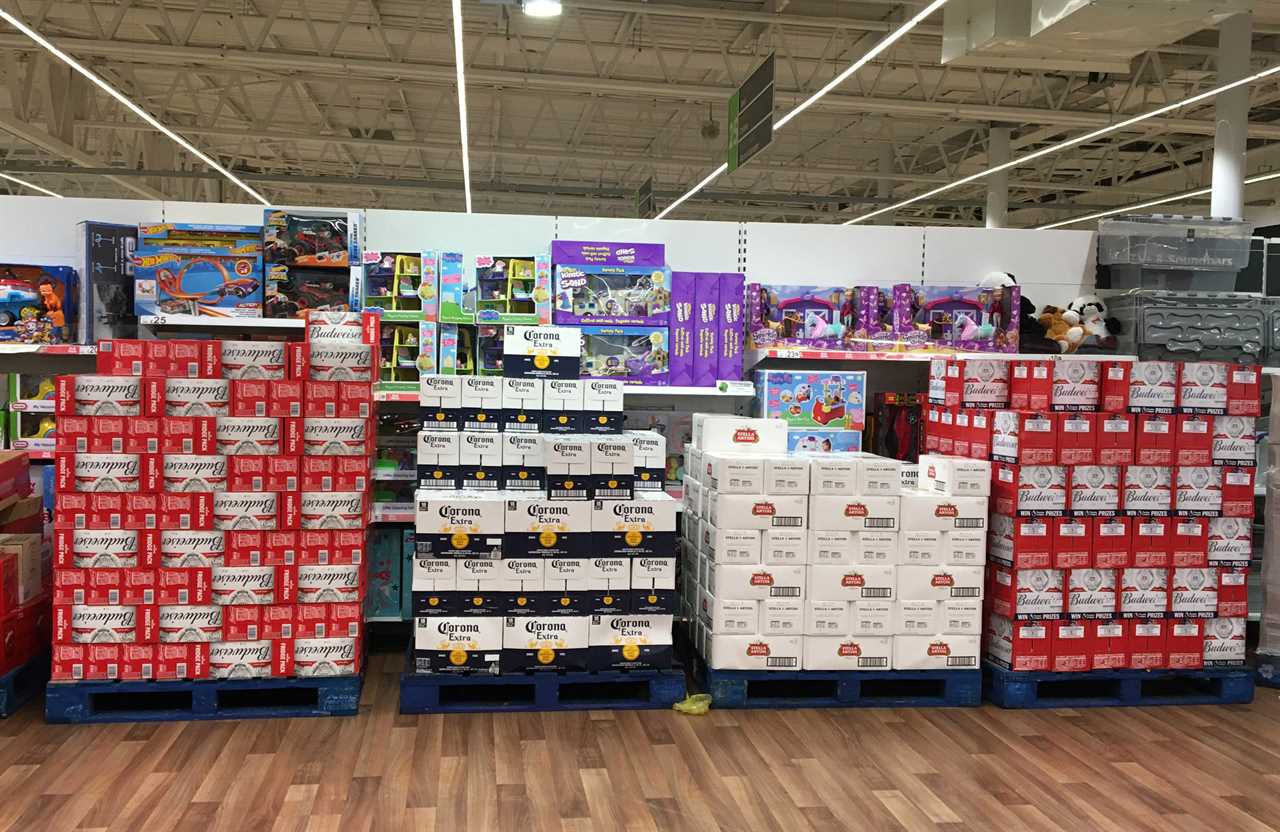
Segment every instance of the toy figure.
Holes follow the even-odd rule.
[[[796,402],[801,403],[808,401],[812,395],[812,388],[810,384],[805,383],[798,385],[795,389],[795,398]]]
[[[855,298],[855,293],[853,288],[846,288],[843,293],[843,297],[839,312],[841,325],[847,329],[852,329],[856,324],[857,310],[857,304]]]
[[[992,288],[992,290],[987,308],[988,316],[988,322],[994,329],[999,330],[1003,329],[1004,319],[1003,299],[1004,293],[1003,287],[997,286]]]
[[[1063,316],[1081,330],[1080,346],[1097,347],[1106,350],[1115,350],[1117,343],[1116,334],[1120,333],[1122,325],[1118,319],[1107,315],[1108,310],[1104,301],[1094,294],[1078,296],[1069,305]]]

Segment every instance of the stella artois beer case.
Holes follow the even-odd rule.
[[[664,436],[653,431],[624,431],[622,383],[612,379],[580,379],[540,353],[527,361],[509,352],[503,362],[508,377],[422,376],[420,397],[422,428],[418,435],[415,546],[412,581],[415,668],[418,673],[509,673],[668,668],[672,660],[672,625],[676,602],[676,501],[663,491],[666,450]],[[536,331],[562,333],[565,343],[575,347],[579,339],[573,328],[539,327]]]
[[[56,506],[53,536],[53,680],[166,680],[343,675],[361,673],[365,553],[375,432],[372,387],[377,365],[359,316],[325,314],[323,337],[297,342],[122,340],[100,342],[96,373],[57,378],[55,408],[59,421],[55,456]]]
[[[1067,671],[1125,668],[1192,668],[1243,664],[1247,566],[1251,556],[1257,450],[1255,420],[1261,411],[1258,368],[1217,362],[1122,361],[1064,357],[1040,361],[997,361],[989,359],[938,359],[933,362],[920,478],[953,477],[960,458],[991,461],[991,503],[984,598],[984,657],[1012,670]]]

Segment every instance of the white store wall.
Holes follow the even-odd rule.
[[[1095,251],[1093,231],[1055,230],[1048,231],[801,224],[639,220],[553,216],[467,214],[370,209],[366,212],[365,248],[379,250],[411,250],[430,248],[461,250],[468,260],[478,254],[530,253],[548,249],[551,239],[586,239],[665,243],[670,267],[690,271],[735,271],[742,264],[749,280],[781,284],[839,285],[913,283],[973,285],[991,271],[1011,271],[1036,305],[1063,305],[1093,286]],[[260,224],[263,209],[256,205],[6,196],[0,200],[0,261],[78,266],[78,223],[87,220],[125,223],[176,222]]]

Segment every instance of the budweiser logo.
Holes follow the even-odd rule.
[[[212,570],[211,586],[214,593],[218,594],[246,589],[253,590],[271,590],[274,585],[274,568],[269,566],[263,567],[221,567],[215,566]]]
[[[167,630],[193,628],[201,629],[222,628],[222,606],[161,606],[159,610],[159,625],[162,631]]]

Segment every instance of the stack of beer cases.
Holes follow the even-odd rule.
[[[364,342],[359,317],[337,315],[310,323],[306,342],[165,341],[100,341],[96,374],[58,377],[56,406],[59,419],[54,547],[54,680],[168,680],[343,675],[361,672],[362,602],[373,432],[373,348]]]
[[[662,490],[666,447],[659,433],[623,431],[623,390],[621,381],[579,378],[581,338],[574,327],[512,327],[504,335],[503,377],[423,375],[421,382],[422,430],[419,435],[412,604],[415,621],[414,668],[418,673],[454,673],[665,668],[671,664],[671,631],[675,602],[676,502]]]
[[[1083,671],[1109,669],[1194,668],[1243,664],[1247,604],[1246,577],[1254,509],[1255,417],[1261,412],[1257,368],[1214,362],[1134,362],[1064,358],[1048,361],[1011,361],[975,358],[934,361],[926,423],[926,448],[932,452],[994,460],[985,656],[1013,670]]]
[[[693,442],[687,450],[681,595],[695,646],[713,668],[774,670],[975,669],[978,663],[986,540],[988,465],[968,463],[934,493],[905,487],[898,461],[861,453],[806,456],[786,453],[784,421],[694,414]]]
[[[50,584],[48,549],[45,545],[42,498],[33,493],[27,453],[15,451],[0,451],[0,506],[0,563],[0,675],[6,674],[26,664],[48,650],[51,622],[49,590]]]

